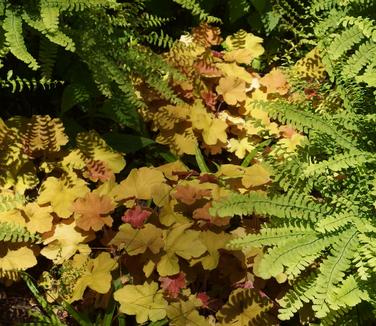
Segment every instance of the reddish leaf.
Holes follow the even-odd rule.
[[[210,91],[201,91],[200,96],[201,94],[201,97],[204,101],[205,105],[213,111],[216,111],[216,105],[218,97],[214,92]]]
[[[197,171],[191,170],[189,171],[174,171],[173,170],[172,175],[176,175],[179,179],[188,179],[190,177],[195,176],[199,176],[199,173]]]
[[[212,183],[216,183],[217,185],[218,181],[218,178],[215,176],[211,174],[206,174],[208,173],[201,175],[200,175],[198,179],[200,180],[200,183],[204,183],[207,182]]]
[[[199,292],[196,296],[197,298],[201,300],[202,304],[202,308],[209,308],[209,303],[210,297],[205,293],[207,292]]]
[[[185,273],[181,272],[180,273],[173,276],[164,277],[160,277],[159,280],[161,283],[161,288],[172,298],[177,298],[180,292],[180,290],[186,287],[186,284]]]
[[[192,216],[194,219],[207,221],[206,222],[208,223],[219,226],[223,226],[228,224],[230,220],[230,218],[215,217],[211,216],[209,212],[209,208],[211,207],[211,203],[207,203],[202,207],[198,208],[193,211],[193,215]]]
[[[194,65],[195,69],[202,75],[206,76],[207,77],[220,77],[221,75],[221,71],[214,65],[210,62],[206,61],[208,60],[200,59],[202,60],[197,60],[195,64]]]
[[[211,192],[207,189],[200,189],[192,187],[188,185],[184,186],[179,184],[176,188],[176,192],[174,195],[175,198],[181,202],[188,205],[191,205],[197,201],[205,196],[210,196]]]
[[[136,229],[142,228],[143,225],[145,221],[151,214],[150,210],[143,209],[141,206],[137,205],[136,206],[132,208],[127,210],[125,214],[122,217],[122,221],[125,223],[129,223],[131,224],[133,228],[138,228]]]

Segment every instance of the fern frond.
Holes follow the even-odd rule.
[[[218,23],[222,21],[220,19],[213,16],[211,16],[204,11],[200,6],[196,0],[173,0],[174,2],[178,4],[182,7],[190,11],[193,15],[198,16],[201,21],[204,21],[210,23]]]
[[[350,266],[355,251],[359,245],[358,236],[358,230],[350,229],[341,233],[341,237],[337,237],[337,242],[333,245],[333,249],[331,251],[331,255],[324,260],[320,267],[320,271],[315,285],[317,294],[313,300],[313,310],[315,311],[315,315],[319,318],[325,317],[330,311],[332,307],[331,299],[334,293],[338,291],[337,286],[340,280],[344,279],[344,274]]]
[[[40,40],[39,49],[39,59],[41,63],[41,69],[42,75],[44,79],[49,80],[52,78],[53,71],[56,61],[58,49],[56,44],[52,43],[45,38],[43,36]]]
[[[278,101],[269,101],[267,102],[256,102],[252,105],[267,111],[270,116],[277,119],[282,123],[292,125],[296,128],[305,132],[309,132],[311,129],[329,136],[340,146],[350,150],[357,150],[356,145],[354,141],[351,137],[346,135],[343,131],[339,132],[332,123],[317,116],[317,114],[306,111],[302,108],[290,103]]]
[[[25,202],[25,198],[23,195],[19,194],[14,194],[10,192],[0,192],[0,213],[12,210],[12,209],[21,207]]]
[[[324,233],[325,232],[331,232],[336,231],[347,226],[349,223],[353,223],[353,221],[358,218],[357,217],[353,212],[344,212],[332,215],[331,215],[322,219],[317,222],[316,227],[315,229],[320,232]]]
[[[146,37],[145,35],[145,39],[148,43],[159,47],[168,48],[172,46],[174,41],[169,35],[164,33],[162,29],[158,35],[158,33],[154,31],[149,34]]]
[[[370,63],[376,53],[376,44],[372,41],[367,41],[369,42],[362,43],[352,56],[347,60],[342,69],[342,75],[346,78],[353,78],[357,76],[361,71],[365,67]]]
[[[255,274],[265,279],[275,277],[284,272],[293,278],[297,276],[309,265],[317,258],[318,258],[323,250],[330,245],[331,239],[330,237],[320,238],[316,234],[312,234],[301,237],[294,238],[289,241],[287,241],[283,244],[269,249],[262,259],[254,269]]]
[[[300,220],[308,220],[313,222],[328,213],[329,208],[323,205],[313,202],[311,198],[297,194],[280,195],[271,197],[270,198],[260,193],[252,192],[246,195],[234,194],[219,202],[215,202],[210,210],[211,214],[223,217],[227,216],[256,214],[263,215],[272,216],[283,219]]]
[[[37,234],[29,232],[27,229],[15,224],[2,222],[0,224],[0,241],[15,243],[20,242],[27,242],[40,243],[41,241],[41,237]]]
[[[346,52],[351,49],[354,45],[358,44],[364,37],[363,31],[356,26],[352,26],[351,28],[344,31],[339,35],[331,42],[330,46],[327,50],[333,60],[335,60],[342,56]]]
[[[50,5],[48,0],[42,0],[40,3],[40,14],[44,25],[49,32],[54,32],[58,30],[59,24],[59,20],[60,12],[58,7],[54,5]]]
[[[42,87],[44,89],[51,89],[55,87],[64,83],[63,81],[47,79],[43,77],[43,78],[39,79],[33,78],[29,79],[27,78],[23,78],[19,76],[13,76],[13,71],[9,70],[7,74],[7,79],[0,79],[0,83],[1,87],[10,89],[12,93],[21,92],[25,89],[31,90],[35,90],[39,87]]]
[[[328,300],[332,310],[336,310],[347,307],[353,307],[357,305],[362,301],[366,301],[370,300],[369,296],[367,292],[361,289],[361,287],[356,278],[352,275],[350,275],[335,289],[333,294]]]
[[[325,173],[328,171],[338,172],[351,167],[352,168],[362,166],[369,162],[372,162],[376,160],[376,156],[370,153],[363,151],[359,151],[357,152],[353,152],[335,155],[328,160],[312,164],[304,164],[304,172],[305,176],[309,177],[314,176]]]
[[[286,227],[272,228],[266,227],[261,229],[259,234],[249,234],[243,237],[232,240],[226,245],[230,249],[241,249],[251,247],[256,247],[276,245],[280,245],[284,244],[292,239],[296,239],[303,238],[307,236],[311,236],[316,234],[312,227],[305,226],[296,224],[295,226],[291,225],[285,226]]]
[[[160,17],[156,16],[146,12],[142,14],[142,22],[143,26],[148,27],[160,27],[165,24],[171,20],[170,18]]]
[[[46,28],[42,20],[35,16],[30,16],[28,12],[23,12],[22,17],[23,21],[25,21],[29,26],[42,33],[49,41],[66,49],[67,51],[74,52],[76,48],[74,41],[68,36],[61,31],[57,30],[50,33]]]
[[[5,31],[5,38],[8,45],[11,53],[20,60],[26,63],[31,69],[36,70],[39,68],[38,63],[28,51],[26,47],[23,35],[22,26],[22,18],[14,11],[10,7],[6,11],[6,16],[2,26]]]
[[[298,311],[303,307],[304,303],[308,303],[309,301],[313,299],[312,286],[316,282],[317,276],[315,273],[311,273],[308,277],[301,279],[294,283],[292,288],[288,290],[288,291],[282,298],[277,301],[280,306],[278,313],[278,318],[281,320],[288,320]]]

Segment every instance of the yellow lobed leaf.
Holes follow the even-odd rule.
[[[51,206],[41,207],[35,202],[31,202],[26,205],[23,210],[28,220],[26,226],[29,231],[33,233],[36,232],[43,233],[51,230],[53,218],[51,214],[52,210]]]
[[[138,324],[144,323],[148,321],[157,321],[165,318],[166,314],[167,301],[163,297],[162,291],[158,288],[158,284],[155,282],[148,283],[146,282],[141,285],[127,285],[114,292],[114,299],[120,303],[120,312],[130,315],[135,315]]]
[[[192,107],[191,109],[190,120],[192,124],[192,127],[195,129],[201,130],[209,128],[210,125],[212,120],[212,116],[206,109],[201,102],[196,101]]]
[[[26,222],[23,216],[22,215],[20,210],[14,209],[13,210],[2,212],[0,214],[0,223],[3,222],[12,224],[23,227],[26,227]]]
[[[71,301],[74,301],[82,299],[85,289],[88,287],[97,292],[103,294],[107,293],[111,287],[112,276],[110,272],[117,268],[117,262],[106,252],[102,252],[94,259],[90,259],[86,266],[85,272],[80,274],[80,276],[74,285],[74,289],[72,295]]]
[[[253,325],[279,325],[278,320],[269,312],[273,307],[272,301],[267,297],[262,295],[256,290],[251,288],[249,289],[238,288],[231,293],[227,303],[226,303],[216,315],[219,325],[232,325],[236,326]]]
[[[191,108],[187,105],[181,105],[175,106],[171,105],[167,105],[158,109],[158,111],[154,114],[153,121],[152,120],[154,126],[159,129],[163,129],[170,130],[174,128],[175,124],[179,123],[179,122],[187,120]]]
[[[292,153],[296,151],[297,147],[301,145],[306,138],[306,137],[298,133],[296,133],[289,138],[280,139],[278,142],[278,144],[282,146],[285,150],[288,153]]]
[[[216,175],[220,176],[224,176],[230,178],[239,178],[243,176],[245,172],[243,167],[239,166],[240,165],[228,164],[222,164],[219,169]]]
[[[92,156],[92,160],[96,160],[100,161],[105,162],[108,167],[114,172],[112,173],[119,173],[124,168],[126,164],[122,154],[109,149],[109,147],[103,148],[99,147],[95,147]]]
[[[227,140],[227,135],[226,130],[228,126],[226,122],[221,119],[218,119],[213,116],[213,114],[207,112],[203,105],[196,102],[191,111],[191,118],[190,120],[194,129],[202,130],[202,135],[204,142],[208,145],[215,145],[219,141],[225,143]]]
[[[162,276],[172,275],[178,273],[180,269],[177,255],[187,260],[201,256],[206,250],[206,248],[199,238],[201,232],[193,230],[186,230],[193,224],[189,223],[186,224],[175,224],[168,230],[164,231],[165,244],[164,249],[166,254],[157,265],[157,271]]]
[[[218,249],[225,249],[227,243],[232,239],[231,235],[224,232],[217,233],[209,231],[201,231],[200,234],[200,239],[204,245],[207,249],[207,253],[203,256],[192,261],[192,265],[200,262],[205,270],[211,270],[215,269],[218,265],[220,255]]]
[[[247,83],[251,84],[253,79],[253,78],[252,74],[247,71],[244,67],[240,66],[235,63],[217,63],[216,66],[221,69],[221,70],[225,76],[236,77],[237,77],[243,80]]]
[[[168,185],[165,183],[163,183],[157,187],[153,187],[152,189],[152,193],[151,195],[156,206],[161,207],[162,207],[168,203],[170,199],[170,192],[172,188]]]
[[[24,164],[20,165],[20,167],[12,169],[13,168],[8,167],[7,172],[11,172],[8,175],[9,179],[8,179],[16,192],[24,194],[27,189],[32,189],[39,184],[39,180],[36,174],[36,170],[34,165],[30,160]]]
[[[309,52],[303,58],[296,62],[295,66],[293,67],[293,71],[300,76],[304,78],[311,78],[319,80],[325,79],[327,75],[325,69],[325,67],[322,61],[319,49],[316,47]]]
[[[202,304],[200,300],[193,296],[190,296],[189,300],[170,303],[166,309],[167,315],[170,321],[169,325],[174,326],[188,326],[192,325],[199,326],[208,326],[208,321],[203,316],[199,315],[198,309]]]
[[[204,142],[208,145],[215,145],[219,141],[223,143],[226,143],[227,139],[227,135],[226,130],[228,126],[226,122],[222,120],[214,118],[211,122],[209,128],[203,130],[202,135]]]
[[[162,236],[162,230],[153,225],[154,224],[146,223],[143,228],[139,229],[135,229],[129,224],[124,224],[119,227],[119,231],[115,236],[110,242],[109,245],[114,245],[119,249],[123,249],[131,256],[143,253],[148,249],[155,254],[156,254],[160,251],[164,244]]]
[[[245,82],[241,79],[237,77],[232,77],[228,76],[220,78],[218,86],[216,88],[217,93],[223,96],[225,102],[230,105],[235,105],[239,102],[245,101],[247,97],[246,91],[246,87]]]
[[[33,251],[29,248],[25,247],[20,248],[15,250],[8,250],[5,256],[0,258],[0,269],[5,271],[24,270],[31,267],[35,266],[37,263],[37,261]]]
[[[68,143],[68,138],[65,134],[63,124],[59,118],[52,118],[47,115],[33,115],[29,120],[26,125],[26,129],[23,135],[24,149],[30,156],[41,155],[41,152],[58,152],[62,146]]]
[[[230,152],[235,152],[235,154],[238,158],[242,159],[247,155],[245,154],[249,153],[255,149],[255,148],[249,141],[247,137],[243,138],[239,140],[234,138],[230,139],[227,146],[227,150]]]
[[[178,257],[174,254],[172,253],[168,253],[164,255],[163,255],[157,265],[157,270],[160,276],[165,276],[178,274],[180,270],[179,261]]]
[[[250,167],[245,168],[245,173],[242,178],[242,182],[243,186],[247,188],[260,186],[267,183],[271,180],[270,177],[270,173],[262,164],[258,163],[256,164],[255,164]]]
[[[145,200],[153,199],[153,193],[157,192],[163,185],[165,178],[162,172],[156,169],[147,167],[143,167],[139,169],[132,169],[127,178],[120,183],[118,187],[116,187],[112,193],[116,200],[122,200],[134,197]]]
[[[183,133],[174,133],[171,139],[171,143],[169,144],[173,152],[177,154],[178,155],[186,154],[190,155],[194,155],[196,151],[196,147],[198,146],[197,140],[192,128],[186,128]]]
[[[50,203],[52,207],[54,212],[62,218],[67,218],[71,216],[73,212],[72,207],[73,202],[78,198],[85,196],[89,189],[86,185],[85,181],[76,177],[72,181],[65,179],[59,179],[55,177],[48,177],[43,183],[41,188],[41,192],[37,200],[38,204],[42,205]]]
[[[85,253],[89,253],[90,249],[88,245],[84,243],[87,238],[88,237],[77,230],[75,220],[69,224],[61,223],[55,226],[53,235],[49,237],[44,240],[43,245],[48,245],[41,250],[41,254],[58,264],[62,263],[74,255],[77,251]]]
[[[228,61],[235,61],[239,63],[249,64],[253,59],[258,57],[263,54],[265,50],[262,46],[263,39],[254,35],[251,33],[247,33],[243,30],[241,30],[236,33],[227,37],[224,42],[224,46],[227,51],[225,52],[224,59]]]
[[[77,149],[75,149],[71,151],[70,150],[69,154],[64,157],[61,163],[64,168],[69,171],[75,169],[80,170],[84,169],[86,165],[84,157],[81,152]]]
[[[177,200],[173,199],[167,204],[162,207],[160,212],[159,215],[159,220],[162,224],[166,226],[170,226],[175,223],[179,223],[183,224],[189,222],[189,219],[182,214],[178,212],[174,209],[174,205],[177,204]]]
[[[125,162],[124,158],[122,154],[113,150],[94,130],[89,132],[82,132],[77,135],[76,139],[77,147],[80,151],[86,158],[91,159],[95,161],[101,161],[105,162],[108,167],[115,173],[119,173],[125,166]]]
[[[167,163],[163,165],[156,167],[156,169],[162,172],[167,179],[176,181],[178,180],[178,176],[173,174],[175,173],[173,172],[184,172],[188,171],[188,168],[187,167],[182,161],[178,160],[176,161],[171,163]]]
[[[225,52],[223,57],[225,61],[230,62],[235,62],[238,64],[246,64],[246,65],[250,64],[255,57],[254,56],[258,54],[253,51],[254,50],[248,49],[236,49],[234,50]]]

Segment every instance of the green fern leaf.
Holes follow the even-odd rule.
[[[54,32],[58,30],[59,20],[59,14],[60,16],[59,8],[56,6],[50,6],[47,1],[41,1],[41,5],[40,14],[44,25],[49,32]]]
[[[341,233],[331,251],[331,255],[325,260],[323,262],[320,267],[320,272],[317,279],[316,285],[315,285],[317,293],[313,301],[313,310],[315,311],[315,315],[319,318],[324,318],[330,311],[331,307],[330,300],[336,290],[338,284],[343,278],[344,280],[345,273],[350,266],[351,261],[359,244],[358,237],[358,230],[350,229]]]
[[[196,0],[172,0],[177,3],[184,8],[190,10],[193,15],[198,16],[200,20],[210,23],[217,23],[222,21],[220,19],[213,16],[208,15],[200,6],[197,2]]]
[[[323,250],[327,247],[330,242],[330,237],[322,238],[317,237],[317,234],[310,234],[302,237],[298,237],[287,242],[282,245],[276,247],[268,250],[268,251],[263,257],[260,263],[253,269],[256,275],[265,279],[275,277],[284,272],[295,277],[318,257]]]
[[[2,26],[5,31],[5,35],[6,41],[10,49],[10,51],[15,57],[24,62],[33,70],[37,70],[39,67],[38,63],[28,51],[25,44],[23,36],[22,27],[22,19],[17,13],[10,9],[7,9],[5,18]]]
[[[376,160],[376,156],[370,153],[364,151],[360,151],[356,152],[353,152],[342,154],[332,156],[329,160],[313,164],[304,164],[304,172],[305,176],[310,177],[325,173],[328,171],[332,171],[336,172],[352,167],[357,167],[362,166],[369,162],[372,162]]]
[[[364,37],[363,33],[357,26],[353,26],[344,31],[334,39],[327,51],[332,59],[335,60],[339,58],[343,55],[355,45],[359,43]]]
[[[4,212],[17,208],[21,207],[25,202],[25,198],[23,195],[17,194],[8,193],[2,192],[4,193],[0,193],[0,213]]]
[[[210,212],[213,216],[217,215],[222,217],[238,215],[246,215],[255,214],[271,216],[283,219],[315,221],[328,213],[329,208],[323,205],[315,203],[308,197],[297,194],[281,195],[268,198],[264,194],[253,192],[246,195],[234,194],[219,202],[215,202]]]
[[[251,247],[258,247],[276,245],[280,245],[284,244],[292,239],[298,239],[317,234],[312,228],[298,225],[294,226],[292,225],[276,228],[268,228],[268,227],[261,229],[259,234],[249,234],[243,237],[232,240],[226,245],[230,249],[241,249]]]
[[[16,243],[19,242],[29,242],[39,243],[42,241],[40,236],[36,234],[32,233],[30,233],[27,229],[14,224],[8,223],[0,223],[0,241]]]
[[[353,78],[357,76],[363,68],[369,64],[376,54],[376,44],[372,41],[368,41],[368,42],[361,44],[355,53],[347,60],[342,69],[342,75],[346,78]]]
[[[278,101],[258,101],[251,105],[264,110],[265,110],[274,118],[278,119],[281,123],[290,124],[296,128],[305,132],[309,132],[311,129],[329,136],[333,138],[333,141],[342,147],[351,150],[357,150],[357,147],[353,139],[342,131],[340,132],[333,124],[326,120],[322,119],[313,113],[306,111],[302,108],[290,103]]]

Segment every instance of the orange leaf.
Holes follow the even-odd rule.
[[[73,211],[81,216],[77,220],[77,226],[83,230],[88,231],[91,229],[98,231],[102,229],[104,225],[112,226],[113,221],[109,213],[114,209],[114,205],[109,197],[105,196],[100,196],[94,193],[89,193],[83,198],[78,198],[73,205]]]
[[[228,77],[223,77],[219,80],[219,84],[216,88],[217,92],[223,96],[225,102],[230,105],[235,105],[239,102],[245,101],[247,97],[246,94],[246,85],[244,81],[236,77],[230,76],[226,76]]]

